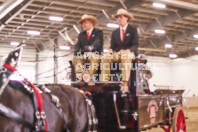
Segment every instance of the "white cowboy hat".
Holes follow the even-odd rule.
[[[124,15],[128,17],[130,19],[128,20],[133,20],[134,18],[134,17],[132,13],[130,13],[124,9],[120,9],[116,12],[118,13],[113,16],[116,18],[121,15]]]
[[[96,26],[98,22],[97,18],[91,15],[84,14],[78,22],[78,24],[81,24],[82,26],[82,22],[85,20],[91,20],[92,21],[94,26]]]

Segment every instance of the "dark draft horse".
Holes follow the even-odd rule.
[[[65,85],[55,84],[49,84],[44,86],[51,90],[51,93],[58,97],[62,111],[62,112],[53,104],[51,99],[48,95],[43,92],[42,94],[43,102],[43,111],[45,111],[48,124],[48,131],[51,132],[87,132],[89,125],[89,119],[88,115],[89,115],[87,104],[87,102],[84,95],[79,92],[78,90],[73,87]],[[30,123],[34,125],[35,121],[35,112],[33,100],[31,97],[31,93],[26,90],[21,82],[17,81],[9,81],[6,86],[2,88],[3,82],[4,81],[0,81],[0,91],[4,91],[0,95],[0,104],[2,104],[0,107],[4,105],[8,108],[14,111],[24,119]],[[35,132],[35,130],[31,130],[25,126],[5,116],[5,114],[0,113],[0,132]],[[14,51],[10,53],[10,61],[8,57],[7,61],[10,65],[12,61],[18,63],[18,58],[15,56],[15,58],[11,56],[21,54],[20,53],[20,49],[18,49],[19,54]],[[2,70],[0,73],[2,76]],[[1,76],[0,80],[3,80]]]
[[[82,94],[78,91],[72,87],[64,85],[53,84],[51,85],[47,85],[47,88],[51,90],[51,91],[54,95],[58,96],[60,101],[62,110],[66,120],[65,122],[60,112],[56,107],[51,101],[49,97],[45,94],[41,95],[43,96],[43,108],[46,113],[49,129],[50,132],[67,132],[69,129],[69,132],[86,132],[88,127],[87,106],[86,102]],[[10,108],[19,114],[26,120],[33,124],[34,124],[34,109],[33,102],[26,90],[23,90],[21,83],[20,83],[16,81],[10,81],[6,87],[0,99],[0,102],[9,108]],[[2,115],[0,115],[0,132],[31,132],[31,130],[30,130],[24,126]]]

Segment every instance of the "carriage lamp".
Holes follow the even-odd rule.
[[[155,33],[161,34],[165,34],[167,32],[165,30],[157,29],[156,28]]]
[[[63,21],[63,19],[64,18],[55,16],[51,16],[50,15],[49,20],[56,21]]]
[[[162,8],[166,8],[166,5],[165,4],[157,3],[156,3],[151,4],[155,7]]]
[[[192,37],[197,38],[198,38],[198,34],[196,34]]]
[[[196,47],[195,50],[198,51],[198,47]]]
[[[70,50],[70,46],[59,46],[59,49],[66,50]]]
[[[169,57],[172,58],[177,58],[177,55],[175,54],[169,54]]]
[[[27,34],[32,35],[40,35],[40,32],[38,31],[27,31]]]
[[[117,24],[112,23],[108,23],[107,26],[107,27],[114,28],[119,28],[119,25]]]
[[[172,45],[170,44],[165,44],[165,48],[172,48]]]
[[[12,42],[9,44],[15,46],[19,45],[19,42]]]

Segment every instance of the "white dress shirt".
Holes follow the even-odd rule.
[[[89,33],[89,37],[90,37],[93,30],[93,28],[92,28],[86,32]]]

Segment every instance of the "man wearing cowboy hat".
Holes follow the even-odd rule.
[[[84,67],[85,69],[84,64],[87,62],[91,63],[90,64],[88,71],[89,78],[93,76],[95,74],[100,63],[100,55],[103,50],[103,31],[98,29],[94,28],[97,24],[98,22],[96,17],[89,15],[86,14],[82,16],[81,20],[78,21],[78,23],[82,25],[85,31],[81,32],[78,37],[78,41],[76,45],[75,46],[75,51],[74,55],[76,56],[76,62],[75,69],[76,75],[78,80],[82,80],[83,82],[83,73],[85,72]],[[90,80],[87,81],[89,85],[94,85],[92,81]],[[87,75],[86,78],[87,80]]]
[[[121,90],[127,91],[128,89],[128,83],[131,71],[131,64],[133,59],[135,59],[135,55],[133,54],[137,54],[137,51],[139,43],[139,39],[137,29],[129,24],[128,23],[129,21],[134,19],[133,15],[127,11],[123,9],[119,9],[114,17],[116,18],[120,26],[121,27],[113,31],[111,41],[111,45],[108,53],[103,55],[102,60],[101,59],[102,64],[101,81],[106,82],[110,80],[110,64],[114,62],[121,62],[121,67],[122,79]]]

